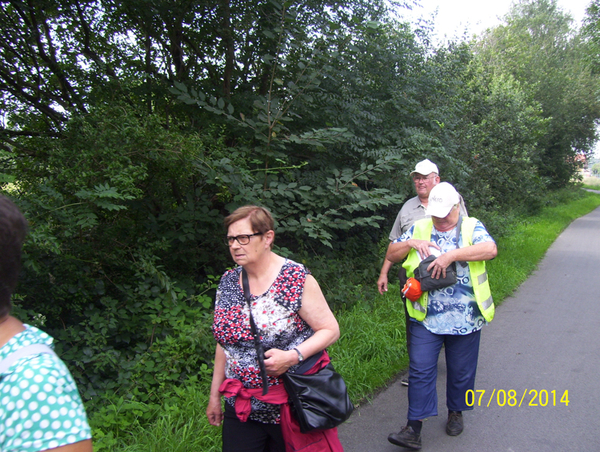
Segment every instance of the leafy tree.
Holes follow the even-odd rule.
[[[586,60],[593,69],[594,73],[597,74],[600,70],[600,2],[597,0],[592,0],[586,10],[586,14],[583,22],[582,33],[585,43],[585,48]]]
[[[484,63],[499,72],[512,75],[542,107],[543,115],[550,120],[548,131],[540,140],[537,154],[532,159],[541,177],[545,179],[548,186],[560,187],[568,184],[577,171],[575,157],[578,152],[589,153],[597,139],[595,125],[600,115],[599,107],[595,97],[598,87],[598,79],[592,75],[589,65],[584,60],[584,50],[580,37],[571,26],[572,19],[560,10],[555,0],[522,0],[514,5],[512,10],[505,18],[507,24],[490,30],[482,39],[477,50]]]
[[[412,30],[395,15],[405,3],[367,0],[249,1],[172,1],[2,0],[0,18],[5,38],[0,46],[0,106],[3,120],[0,132],[0,181],[2,192],[16,199],[32,226],[16,306],[17,314],[55,335],[87,399],[105,391],[152,402],[166,386],[191,380],[210,363],[210,300],[219,274],[231,263],[222,240],[222,218],[241,204],[260,203],[276,214],[279,252],[309,264],[336,308],[353,302],[362,283],[372,285],[381,255],[379,245],[401,202],[413,193],[407,175],[415,162],[428,156],[440,165],[445,179],[456,184],[474,208],[491,209],[496,203],[512,208],[527,203],[541,187],[531,167],[539,167],[541,175],[561,182],[569,173],[567,148],[586,149],[594,138],[589,129],[596,119],[595,81],[579,57],[579,41],[566,33],[561,16],[546,1],[548,26],[535,22],[555,49],[518,14],[475,50],[465,43],[433,48],[426,28]],[[547,53],[544,61],[527,48],[532,45]],[[496,53],[509,48],[512,59]],[[543,90],[556,89],[556,100]],[[525,180],[530,191],[522,195]]]
[[[536,145],[546,132],[549,120],[543,119],[540,106],[531,100],[518,83],[509,75],[490,72],[478,59],[473,59],[469,69],[471,75],[465,90],[464,122],[457,132],[457,141],[461,159],[470,163],[466,183],[467,189],[463,196],[469,200],[469,208],[486,211],[486,217],[489,213],[526,208],[531,212],[540,207],[539,194],[543,187],[537,173],[533,170],[532,160],[536,152]]]
[[[171,337],[206,334],[210,303],[205,291],[214,289],[211,278],[229,265],[226,248],[221,243],[223,215],[242,203],[255,202],[271,207],[279,220],[283,246],[299,252],[337,246],[352,229],[374,230],[383,217],[376,211],[401,199],[373,183],[372,178],[399,165],[395,156],[381,156],[368,161],[343,159],[341,152],[354,133],[310,117],[314,97],[332,93],[320,87],[322,79],[338,76],[329,62],[332,51],[340,53],[358,25],[383,16],[383,3],[313,1],[308,4],[267,2],[184,2],[173,7],[172,2],[86,2],[60,1],[3,2],[0,19],[6,32],[0,55],[0,82],[4,120],[1,132],[3,188],[25,211],[32,227],[16,311],[23,319],[33,319],[58,338],[87,399],[106,389],[140,393],[161,383],[144,371],[165,372],[170,359],[149,368],[150,356]],[[188,365],[172,373],[172,379],[181,381],[211,355],[203,347],[189,350]],[[169,88],[177,85],[206,96],[203,109],[176,100]],[[330,162],[316,158],[337,146]],[[353,253],[358,256],[370,243],[364,239]]]

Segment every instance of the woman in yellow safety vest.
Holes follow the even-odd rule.
[[[421,261],[432,254],[436,257],[427,268],[434,279],[446,276],[446,270],[451,264],[456,266],[456,283],[426,292],[414,300],[406,299],[407,308],[410,318],[411,347],[408,392],[409,404],[407,425],[398,432],[389,435],[388,440],[393,444],[414,449],[421,449],[421,428],[423,419],[437,415],[437,364],[441,347],[445,347],[447,374],[447,400],[448,416],[446,431],[449,436],[459,435],[463,429],[462,411],[474,408],[466,404],[465,395],[468,390],[474,390],[481,329],[483,325],[492,320],[494,315],[494,307],[484,262],[497,256],[497,246],[479,219],[461,216],[459,210],[460,195],[451,184],[444,182],[435,186],[430,193],[426,214],[432,217],[417,222],[389,247],[386,258],[393,262],[399,262],[406,259],[403,265],[410,278]]]

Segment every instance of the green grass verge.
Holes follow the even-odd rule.
[[[404,311],[400,298],[400,293],[397,285],[392,285],[387,293],[372,300],[369,307],[357,305],[351,310],[336,315],[340,326],[341,337],[329,350],[332,360],[337,371],[344,376],[348,386],[351,398],[357,405],[363,399],[368,397],[388,383],[391,378],[407,367],[408,357],[405,345],[405,328]]]
[[[159,451],[178,452],[191,451],[216,452],[221,450],[221,429],[209,425],[205,417],[209,388],[208,378],[174,389],[167,397],[162,406],[147,407],[143,404],[123,401],[107,402],[107,409],[89,419],[93,429],[95,451],[136,452]],[[399,372],[405,369],[408,361],[405,347],[404,314],[400,302],[398,285],[390,284],[390,290],[384,295],[376,295],[373,300],[362,300],[350,310],[336,314],[343,335],[329,350],[336,368],[344,377],[349,387],[351,398],[357,405],[368,399],[395,379]],[[548,248],[565,228],[574,220],[590,212],[600,205],[600,195],[588,193],[582,197],[559,206],[544,209],[542,213],[514,225],[509,235],[497,239],[499,256],[487,265],[495,303],[499,304],[514,292],[536,267]],[[145,410],[156,410],[155,422],[143,425],[135,420]]]
[[[109,402],[105,409],[90,418],[95,452],[109,451],[128,452],[186,452],[193,451],[216,452],[221,450],[221,428],[211,426],[207,421],[205,412],[208,402],[210,383],[208,378],[203,381],[194,381],[175,389],[173,393],[166,397],[162,405],[151,405],[143,403],[127,401],[122,398]],[[154,420],[150,425],[139,422],[143,415],[152,415]],[[108,424],[113,428],[105,428]]]
[[[179,393],[181,397],[177,400],[173,400],[174,405],[169,406],[165,413],[159,416],[156,422],[149,428],[138,427],[132,434],[133,441],[131,445],[118,450],[125,452],[179,452],[202,451],[208,452],[221,450],[221,428],[217,428],[207,423],[205,411],[208,401],[209,387],[205,385],[192,385],[180,389]]]

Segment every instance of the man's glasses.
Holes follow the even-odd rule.
[[[425,182],[430,179],[432,178],[432,176],[417,176],[413,176],[413,181],[416,183],[421,182]]]
[[[225,237],[225,244],[229,246],[232,246],[236,240],[241,245],[246,245],[250,243],[250,241],[251,237],[260,235],[264,234],[261,232],[257,232],[259,233],[250,234],[246,234],[235,236],[229,236]]]

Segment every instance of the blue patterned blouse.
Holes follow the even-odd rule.
[[[481,313],[475,299],[467,262],[456,262],[457,270],[457,284],[429,292],[428,307],[426,318],[421,323],[431,332],[435,334],[464,335],[477,331],[487,323]],[[444,253],[456,249],[456,228],[445,232],[437,231],[434,226],[432,230],[431,241],[435,243],[440,247],[441,251],[432,249],[432,254]],[[482,223],[477,221],[473,234],[472,243],[495,242]],[[412,238],[414,230],[413,226],[393,243],[404,242]],[[464,247],[461,236],[459,246]]]

